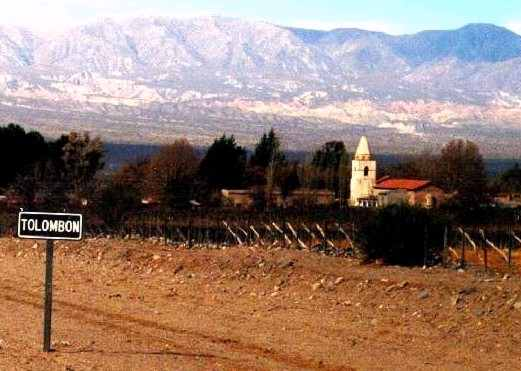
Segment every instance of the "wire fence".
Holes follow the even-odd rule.
[[[277,247],[303,249],[323,252],[333,256],[353,255],[353,238],[356,228],[354,223],[345,221],[341,218],[328,218],[321,222],[317,222],[307,218],[284,217],[274,214],[265,216],[261,218],[247,215],[238,216],[226,215],[204,215],[191,213],[171,216],[136,216],[115,228],[110,228],[105,225],[87,225],[86,230],[86,236],[101,236],[128,239],[151,239],[167,245],[183,246],[189,248],[220,248],[234,245],[243,246],[259,246],[269,248]]]
[[[196,211],[190,210],[173,213],[147,212],[128,216],[124,222],[110,226],[93,217],[85,217],[84,238],[112,238],[130,240],[147,240],[173,247],[218,249],[233,246],[256,246],[269,249],[280,248],[307,250],[339,257],[344,256],[359,257],[363,254],[360,244],[364,239],[358,227],[363,221],[363,215],[334,211],[320,211],[309,214],[273,212],[269,213],[238,213],[234,211]],[[446,225],[443,240],[435,242],[440,246],[432,251],[425,248],[427,241],[417,249],[424,249],[424,265],[442,264],[457,267],[481,267],[485,270],[496,270],[521,271],[521,225]],[[0,215],[0,235],[15,237],[17,233],[17,213],[5,213]],[[427,232],[424,238],[429,238]]]
[[[520,272],[521,264],[521,229],[510,226],[498,226],[488,227],[478,225],[469,227],[457,226],[453,228],[450,238],[445,251],[448,260],[453,262],[462,268],[470,266],[476,266],[481,267],[485,270],[503,271],[508,270]]]

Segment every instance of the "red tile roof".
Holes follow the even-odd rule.
[[[394,190],[401,189],[410,191],[414,191],[423,188],[431,183],[429,180],[410,179],[390,178],[383,178],[377,181],[375,188],[382,189],[387,189]]]

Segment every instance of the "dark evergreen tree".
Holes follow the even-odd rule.
[[[331,141],[326,143],[319,149],[315,152],[312,161],[312,165],[321,169],[321,170],[332,169],[337,171],[339,167],[342,157],[346,152],[345,144],[341,141]]]
[[[0,154],[2,171],[0,173],[0,187],[4,188],[10,185],[19,177],[33,176],[37,177],[42,175],[36,170],[41,170],[42,164],[44,164],[48,156],[47,145],[44,139],[39,133],[34,131],[26,133],[24,129],[18,125],[10,124],[5,127],[0,127]]]
[[[212,190],[219,190],[225,188],[238,188],[244,185],[246,161],[246,151],[240,146],[236,142],[233,136],[228,137],[225,135],[215,140],[208,150],[199,167],[199,174],[201,178],[208,186]]]
[[[348,165],[348,155],[346,151],[344,143],[340,141],[331,141],[326,143],[314,153],[311,165],[318,171],[312,182],[313,188],[327,188],[335,192],[335,196],[345,196],[345,192],[340,190],[341,182],[344,187],[344,179],[340,180],[340,175],[345,176],[346,170],[339,167]]]
[[[517,162],[513,167],[502,174],[499,179],[499,189],[504,192],[513,193],[521,193],[521,168]]]
[[[88,133],[78,134],[80,133],[72,132],[48,144],[48,156],[43,183],[43,189],[47,194],[46,198],[55,198],[55,203],[63,204],[65,200],[72,201],[78,203],[84,198],[91,199],[96,183],[95,175],[104,167],[104,149],[102,141],[98,138],[91,138]],[[60,194],[63,198],[57,198]]]
[[[253,167],[258,167],[264,169],[268,168],[271,164],[283,164],[285,161],[285,156],[281,149],[281,145],[280,141],[278,137],[272,128],[268,133],[264,133],[260,140],[256,145],[253,154],[250,159],[250,165]]]

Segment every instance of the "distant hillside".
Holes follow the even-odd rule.
[[[180,19],[161,17],[145,17],[118,22],[106,19],[73,28],[51,37],[16,27],[0,27],[0,122],[18,121],[52,135],[71,129],[88,129],[113,141],[162,143],[184,135],[198,145],[205,145],[222,132],[235,133],[244,144],[252,144],[261,132],[272,126],[283,132],[288,146],[294,149],[312,149],[327,139],[343,137],[348,142],[355,142],[360,132],[372,135],[372,143],[383,151],[406,152],[437,148],[455,136],[476,140],[489,156],[521,157],[517,139],[521,132],[521,36],[492,24],[471,24],[456,30],[422,32],[412,35],[397,36],[356,29],[338,29],[330,31],[305,30],[223,17]]]

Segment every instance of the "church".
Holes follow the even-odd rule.
[[[368,141],[366,137],[362,135],[357,148],[352,163],[352,173],[350,185],[350,195],[349,204],[353,207],[383,207],[388,205],[404,203],[413,206],[419,206],[429,208],[433,208],[446,201],[446,195],[443,190],[432,184],[430,180],[418,179],[384,177],[377,179],[377,168],[376,161],[372,155]]]

